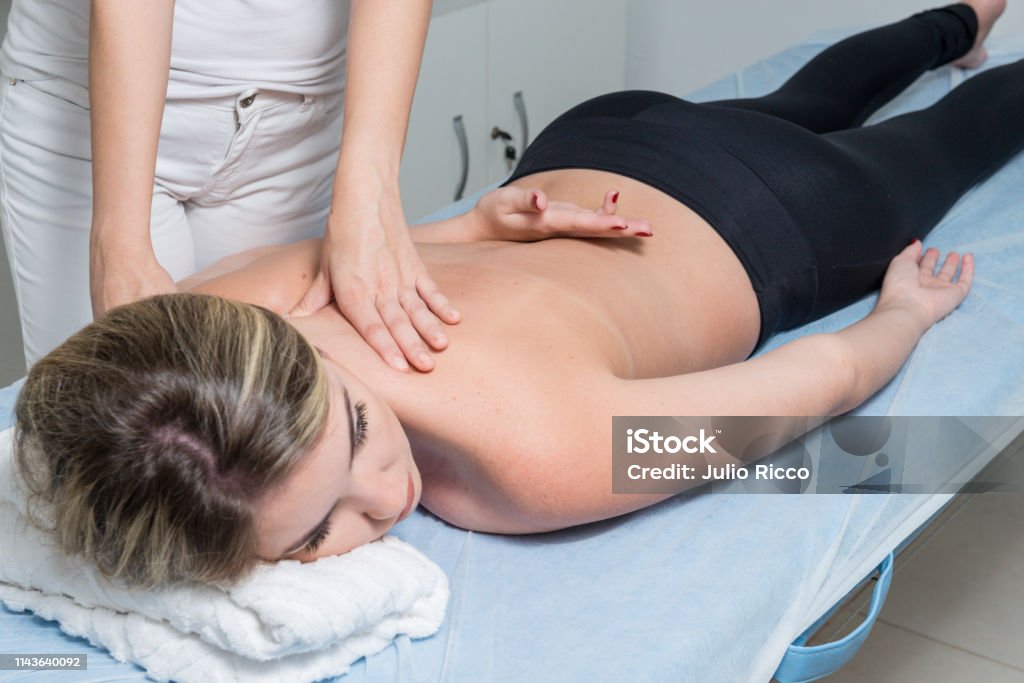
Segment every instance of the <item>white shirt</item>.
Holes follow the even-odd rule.
[[[254,88],[320,95],[343,90],[350,2],[344,0],[179,0],[175,4],[168,92],[168,99],[219,97]],[[40,87],[87,107],[89,0],[14,0],[8,20],[8,29],[0,53],[0,69],[6,77],[37,81]]]

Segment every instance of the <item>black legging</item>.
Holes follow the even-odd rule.
[[[510,180],[554,168],[598,168],[633,177],[667,192],[702,215],[719,232],[744,264],[757,294],[762,320],[758,346],[774,332],[804,324],[846,306],[879,287],[890,259],[914,238],[926,235],[965,191],[1014,156],[1024,145],[1024,60],[973,76],[929,108],[856,129],[873,112],[925,72],[964,55],[974,43],[978,23],[972,8],[962,4],[920,13],[905,20],[850,37],[824,50],[777,90],[763,97],[694,104],[660,93],[633,91],[601,96],[569,110],[536,137]]]
[[[818,304],[808,317],[812,321],[852,302],[880,286],[888,262],[913,239],[925,236],[965,192],[1016,154],[1024,145],[1024,61],[985,71],[970,79],[926,109],[891,118],[876,125],[855,128],[925,72],[962,56],[973,44],[978,24],[972,8],[961,4],[918,14],[899,22],[850,37],[824,50],[776,91],[763,97],[708,103],[766,113],[797,124],[815,133],[853,160],[874,182],[861,186],[851,182],[832,183],[821,192],[806,192],[806,186],[816,184],[800,172],[808,170],[795,163],[774,190],[797,189],[782,200],[802,224],[816,227],[805,231],[819,260]]]

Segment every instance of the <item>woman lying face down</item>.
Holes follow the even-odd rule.
[[[471,263],[481,286],[461,305],[471,316],[451,332],[454,347],[437,356],[433,372],[396,373],[382,362],[336,310],[287,321],[263,304],[285,310],[304,282],[316,269],[319,239],[258,253],[232,272],[191,278],[194,293],[157,296],[114,309],[34,365],[16,404],[18,465],[34,500],[56,513],[52,529],[62,550],[88,558],[106,574],[137,586],[157,586],[183,581],[233,583],[262,561],[313,561],[379,539],[419,504],[462,528],[511,533],[546,531],[628,512],[668,496],[610,494],[610,417],[615,414],[770,413],[779,396],[790,397],[790,415],[837,414],[871,394],[873,387],[855,387],[847,371],[855,355],[823,336],[786,355],[767,354],[735,376],[685,372],[719,353],[695,343],[695,355],[684,360],[661,350],[660,340],[672,329],[651,323],[629,357],[606,352],[619,346],[620,324],[605,311],[589,312],[586,299],[557,293],[549,279],[509,291],[526,264],[548,261],[545,253],[515,255],[518,248],[563,242],[574,251],[595,246],[584,240],[552,238],[532,245],[485,242],[423,244],[425,258],[456,285],[465,275],[454,264]],[[941,317],[966,295],[967,282],[935,277],[924,281],[941,296],[924,297],[908,282],[934,266],[917,245],[894,262],[888,296],[864,323],[889,334],[923,333],[925,303],[940,303],[928,316]],[[647,319],[673,304],[624,296],[623,309]],[[755,318],[740,339],[725,340],[734,361],[742,361],[758,332]],[[461,240],[466,217],[425,229],[424,236],[436,240],[447,227]],[[509,187],[501,191],[534,203],[538,192]],[[600,268],[558,270],[570,281]],[[811,426],[801,417],[780,444]],[[628,293],[636,272],[612,284]],[[242,290],[254,305],[226,298]],[[483,273],[506,268],[495,284]],[[611,254],[578,252],[581,261]],[[702,258],[716,269],[715,253],[705,251]],[[525,313],[536,301],[546,301],[546,309]],[[647,367],[634,354],[656,356]],[[910,352],[896,341],[891,354]],[[481,247],[472,257],[459,248]],[[612,369],[633,369],[620,379]],[[650,230],[640,221],[630,231]]]
[[[442,329],[407,291],[407,317],[380,311],[385,324],[419,317],[420,324],[388,330],[415,367],[398,373],[364,342],[384,330],[355,330],[335,307],[285,320],[319,270],[321,242],[313,240],[241,254],[177,285],[186,293],[155,297],[112,310],[33,366],[16,404],[15,456],[33,502],[50,509],[59,546],[136,585],[238,580],[259,562],[332,556],[380,537],[418,504],[457,527],[496,533],[542,532],[600,520],[649,506],[678,492],[613,494],[611,418],[616,415],[780,416],[773,438],[719,448],[712,465],[748,464],[815,426],[862,403],[896,374],[924,333],[963,302],[973,276],[974,257],[921,248],[923,238],[966,190],[1024,148],[1024,60],[974,76],[930,108],[864,128],[855,126],[918,74],[974,52],[1000,9],[955,4],[847,39],[822,52],[779,90],[762,98],[696,104],[651,92],[613,93],[575,107],[550,125],[528,149],[510,181],[462,216],[413,229],[418,250],[434,281],[459,306],[463,321],[446,329],[451,345],[439,353],[421,339]],[[806,324],[876,291],[879,299],[870,315],[835,333],[807,335],[752,359],[750,354],[774,332]]]
[[[383,400],[324,352],[318,349],[324,374],[327,378],[329,410],[321,435],[291,476],[260,499],[257,517],[257,554],[265,560],[288,559],[303,560],[344,553],[353,548],[380,538],[394,525],[409,515],[419,502],[422,483],[407,437],[394,413]]]
[[[388,402],[335,356],[366,347],[344,334],[355,332],[336,311],[287,322],[270,308],[285,311],[299,290],[290,286],[307,280],[319,255],[319,239],[281,248],[261,249],[232,257],[179,284],[183,288],[220,294],[184,294],[153,297],[114,309],[76,334],[33,366],[16,405],[16,457],[39,525],[52,531],[63,551],[88,557],[106,574],[143,587],[182,581],[225,582],[236,581],[260,561],[309,560],[342,553],[381,537],[419,504],[424,485],[405,430]],[[560,232],[606,231],[609,236],[621,236],[620,224],[640,233],[650,226],[617,218],[609,203],[597,212],[549,204],[543,193],[506,190],[498,193],[514,224],[494,225],[529,240]],[[476,230],[492,222],[479,211],[423,230],[419,238],[476,240]],[[544,223],[521,224],[518,208],[535,208],[538,201],[544,206]],[[371,377],[395,373],[377,360]],[[227,298],[242,290],[254,305]],[[458,430],[458,422],[444,417],[445,423]],[[56,514],[49,525],[44,510]]]
[[[39,514],[35,520],[53,531],[62,550],[91,558],[105,573],[145,587],[185,580],[217,582],[237,580],[259,561],[308,560],[342,553],[378,539],[419,505],[424,486],[408,436],[387,401],[337,360],[367,348],[343,334],[355,332],[335,310],[288,322],[281,316],[315,267],[319,240],[281,248],[262,249],[232,257],[181,283],[181,288],[241,297],[261,306],[203,293],[154,297],[114,309],[36,363],[16,404],[18,467],[33,496],[31,509],[56,513],[51,525]],[[472,214],[424,228],[416,237],[429,240],[474,240],[506,232],[530,240],[559,233],[606,233],[611,237],[647,230],[647,223],[616,218],[608,196],[601,210],[589,211],[549,202],[542,193],[506,189],[489,197]],[[504,222],[483,216],[484,209],[509,211]],[[375,359],[374,373],[395,374]],[[459,429],[458,421],[444,417],[444,425]]]

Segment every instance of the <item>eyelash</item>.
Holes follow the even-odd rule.
[[[356,437],[355,441],[357,447],[362,446],[366,440],[367,434],[367,408],[365,402],[361,401],[355,405],[357,415],[356,428]]]
[[[328,520],[309,541],[305,547],[304,550],[311,553],[316,551],[323,542],[328,534],[330,529],[330,521]]]
[[[357,415],[356,430],[356,443],[357,447],[362,445],[366,441],[367,425],[367,408],[365,402],[361,401],[355,405]],[[328,520],[317,532],[310,540],[304,548],[304,551],[311,553],[316,551],[324,541],[330,530],[330,521]]]

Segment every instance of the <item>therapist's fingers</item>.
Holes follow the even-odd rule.
[[[310,315],[329,305],[333,298],[330,281],[323,269],[321,269],[297,305],[285,317],[301,317]]]
[[[409,371],[409,365],[403,352],[396,342],[386,321],[372,299],[367,296],[354,293],[338,297],[338,305],[344,315],[370,347],[390,366],[401,371]],[[392,306],[400,309],[397,300],[393,299]]]
[[[442,329],[443,325],[436,315],[426,305],[417,292],[408,290],[400,294],[399,300],[409,319],[421,340],[425,341],[436,350],[442,350],[448,346],[448,338]],[[418,348],[414,348],[415,354],[422,351]]]
[[[403,305],[403,300],[409,303],[414,296],[418,301],[418,295],[414,292],[400,292],[396,297],[388,297],[377,304],[378,313],[394,343],[399,347],[403,360],[408,359],[417,369],[425,372],[433,369],[433,360]],[[392,363],[399,369],[403,369],[399,364]],[[423,306],[423,311],[429,312]]]
[[[449,324],[457,324],[461,318],[461,313],[442,292],[430,276],[422,272],[416,279],[416,289],[422,300],[437,317]],[[424,335],[425,339],[432,342],[434,335],[430,336]],[[436,348],[442,348],[433,343]],[[423,330],[416,326],[423,334]],[[445,334],[442,329],[441,335]],[[448,343],[445,338],[444,343]]]

